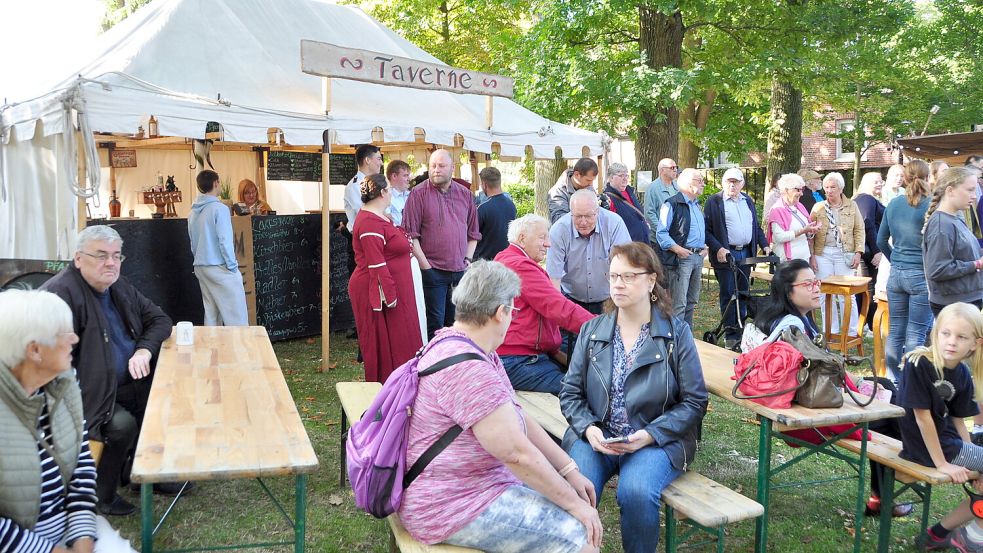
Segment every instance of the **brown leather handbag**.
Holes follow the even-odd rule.
[[[781,340],[791,345],[804,356],[802,368],[807,374],[804,384],[796,391],[794,402],[809,408],[840,408],[843,404],[843,391],[846,391],[857,405],[865,407],[871,403],[876,393],[876,386],[873,394],[865,402],[860,401],[846,382],[845,364],[858,365],[864,362],[869,363],[869,359],[852,357],[846,360],[840,355],[826,350],[807,337],[799,327],[792,327],[781,332]]]

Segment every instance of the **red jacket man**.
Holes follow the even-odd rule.
[[[584,323],[595,316],[563,296],[553,284],[541,264],[549,247],[548,222],[542,217],[530,214],[514,220],[508,228],[509,246],[494,259],[515,272],[521,279],[521,293],[515,300],[513,318],[502,345],[497,349],[514,389],[558,394],[563,376],[562,367],[566,365],[565,354],[560,351],[561,342],[560,327],[576,335]]]

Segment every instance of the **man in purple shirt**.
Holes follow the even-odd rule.
[[[436,330],[450,325],[454,319],[455,311],[451,299],[453,289],[459,282],[473,257],[477,242],[481,237],[478,226],[477,214],[472,195],[465,186],[453,186],[454,161],[449,151],[439,148],[431,156],[429,162],[429,179],[412,189],[404,207],[402,227],[413,241],[413,253],[419,261],[422,272],[423,290],[426,307],[428,338],[432,338]]]

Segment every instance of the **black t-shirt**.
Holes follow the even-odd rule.
[[[953,418],[961,419],[977,415],[980,411],[974,399],[974,386],[969,370],[965,364],[961,363],[954,369],[943,369],[943,377],[955,387],[955,395],[950,401],[944,402],[932,384],[938,380],[938,373],[930,359],[923,357],[913,364],[910,360],[906,361],[899,388],[899,405],[906,409],[901,426],[901,437],[903,445],[900,457],[930,467],[935,465],[926,447],[912,409],[928,409],[934,422],[944,456],[947,462],[951,462],[959,452],[962,446],[962,440],[953,423]]]
[[[480,205],[477,210],[479,229],[481,236],[475,251],[474,258],[479,259],[493,260],[497,254],[508,247],[507,231],[509,223],[516,218],[516,208],[509,196],[503,193],[491,197]]]

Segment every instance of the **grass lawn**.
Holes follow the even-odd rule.
[[[339,458],[340,408],[334,388],[335,382],[362,380],[362,367],[355,362],[355,343],[336,334],[331,336],[333,369],[319,373],[320,341],[302,339],[273,345],[322,467],[309,480],[307,547],[311,552],[383,552],[388,550],[387,524],[356,509],[350,489],[338,483]],[[290,539],[292,531],[254,480],[199,482],[196,490],[179,504],[156,540],[157,548],[184,548],[235,542],[259,542]],[[852,546],[855,482],[845,481],[772,491],[768,549],[777,552],[847,552]],[[711,395],[710,409],[703,426],[703,438],[693,469],[748,496],[756,496],[757,428],[750,413]],[[788,471],[787,479],[814,480],[851,471],[845,464],[823,457],[806,460]],[[621,551],[618,509],[612,489],[606,488],[600,508],[605,531],[603,552]],[[696,316],[694,335],[698,337],[720,321],[714,282],[704,292]],[[892,551],[911,551],[919,526],[915,515],[894,521]],[[957,486],[939,486],[933,495],[932,524],[965,496]],[[727,551],[750,551],[753,546],[753,521],[728,526]],[[110,520],[139,548],[139,515]],[[293,479],[279,478],[267,482],[290,511],[293,494]],[[878,521],[869,518],[864,527],[865,550],[875,550]],[[783,444],[774,446],[772,455],[789,457],[794,451]],[[166,498],[154,498],[158,516],[167,506]],[[124,490],[124,496],[138,504],[138,494]]]

